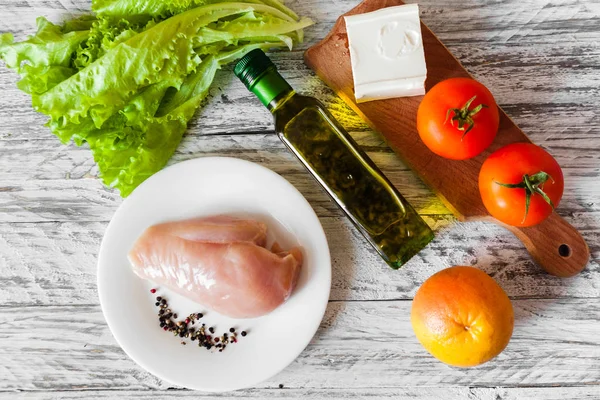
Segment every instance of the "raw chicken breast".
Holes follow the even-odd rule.
[[[266,236],[266,226],[259,222],[228,217],[214,217],[162,224],[148,228],[136,242],[128,255],[136,275],[168,287],[186,297],[225,315],[236,318],[251,318],[267,314],[287,300],[296,285],[302,262],[302,254],[298,248],[293,248],[289,252],[281,251],[278,245],[274,245],[272,251],[265,248]]]

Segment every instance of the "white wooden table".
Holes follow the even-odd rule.
[[[422,182],[397,159],[381,140],[302,64],[302,51],[325,35],[339,15],[353,7],[358,0],[289,0],[292,8],[318,22],[306,31],[306,43],[293,52],[273,56],[283,75],[300,91],[322,98],[331,110],[436,231],[437,239],[399,271],[389,270],[274,135],[270,115],[227,69],[219,73],[208,105],[200,112],[171,163],[211,155],[233,156],[260,163],[283,175],[306,196],[323,222],[332,250],[333,283],[329,308],[318,333],[300,357],[282,373],[254,389],[214,396],[171,387],[138,367],[117,345],[103,320],[96,292],[96,258],[103,232],[122,199],[101,184],[89,150],[60,144],[43,125],[46,119],[32,111],[28,97],[15,89],[16,75],[0,67],[0,400],[79,398],[111,399],[224,398],[317,398],[520,399],[600,399],[600,0],[493,0],[421,1],[422,19],[477,78],[487,85],[507,112],[535,142],[547,148],[564,168],[566,191],[558,212],[581,231],[591,249],[592,258],[586,270],[572,280],[551,277],[534,264],[521,244],[507,231],[485,223],[460,224]],[[410,301],[420,284],[437,270],[454,265],[477,265],[496,279],[511,297],[517,317],[513,339],[500,357],[476,369],[455,369],[435,361],[416,341],[409,322]],[[88,10],[89,0],[0,0],[0,32],[11,31],[20,39],[34,32],[34,17],[44,15],[55,21]]]

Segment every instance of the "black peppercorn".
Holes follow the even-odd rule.
[[[245,337],[247,334],[247,332],[246,331],[242,331],[241,334],[241,336]]]

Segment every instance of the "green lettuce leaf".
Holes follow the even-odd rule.
[[[240,0],[147,0],[143,1],[135,0],[94,0],[92,3],[92,8],[95,13],[101,16],[111,16],[121,18],[130,18],[134,16],[138,17],[143,15],[155,18],[166,18],[170,16],[179,14],[194,8],[212,4],[231,2],[236,2]],[[288,8],[280,0],[250,0],[245,3],[263,4],[276,8],[297,21],[298,15]]]
[[[115,47],[119,44],[128,40],[137,34],[157,24],[154,20],[142,21],[138,23],[134,23],[124,19],[116,19],[108,17],[100,17],[90,26],[88,38],[78,47],[73,62],[74,67],[80,70],[88,66],[104,55],[108,51]]]
[[[89,36],[89,31],[92,21],[79,20],[77,25],[73,23],[66,27],[61,27],[51,23],[41,16],[37,21],[37,34],[24,42],[14,43],[13,37],[10,33],[0,34],[0,56],[5,62],[7,67],[14,69],[20,74],[21,78],[17,86],[27,94],[38,94],[43,93],[75,74],[77,70],[71,67],[71,56]],[[71,30],[75,28],[82,28],[85,30]]]

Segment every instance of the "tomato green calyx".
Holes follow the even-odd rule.
[[[521,182],[516,184],[508,184],[495,181],[495,183],[507,188],[516,188],[525,189],[526,193],[526,201],[525,214],[521,224],[523,224],[527,217],[529,209],[531,197],[536,194],[540,195],[552,208],[554,211],[554,204],[547,194],[543,190],[543,184],[550,179],[554,184],[554,180],[551,175],[543,171],[541,171],[533,175],[524,174]]]
[[[480,104],[471,110],[469,109],[472,103],[476,98],[478,96],[474,96],[461,108],[452,108],[447,111],[445,123],[450,119],[451,125],[454,126],[454,121],[458,121],[458,125],[457,129],[464,132],[461,138],[461,142],[468,132],[473,128],[474,124],[473,116],[480,112],[484,108],[488,108],[488,106],[484,104]],[[451,113],[455,115],[450,118]]]

